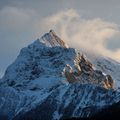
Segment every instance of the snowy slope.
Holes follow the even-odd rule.
[[[31,44],[21,50],[17,58],[7,69],[4,76],[0,82],[0,113],[1,118],[7,117],[9,119],[13,119],[17,120],[22,118],[26,120],[31,114],[30,118],[34,117],[37,119],[41,120],[43,116],[45,120],[51,119],[64,118],[75,116],[87,117],[91,115],[96,111],[106,106],[108,106],[119,101],[120,99],[120,93],[114,90],[114,82],[111,76],[106,74],[106,75],[101,71],[94,68],[92,64],[84,55],[73,48],[69,48],[54,32],[55,31],[50,30],[50,32],[45,34],[39,39],[38,39]],[[40,112],[40,114],[37,113]]]
[[[42,103],[37,104],[37,106],[33,108],[29,111],[24,113],[25,114],[20,113],[16,116],[15,116],[14,120],[26,120],[30,118],[31,119],[40,120],[44,119],[45,120],[59,120],[60,118],[63,119],[73,117],[85,117],[90,116],[99,110],[99,109],[112,104],[118,102],[120,97],[120,94],[119,94],[112,90],[108,90],[101,88],[101,87],[89,84],[76,84],[77,83],[73,84],[65,85],[58,86],[52,89],[51,90],[49,93],[52,93],[46,97]],[[41,97],[40,95],[39,97]]]

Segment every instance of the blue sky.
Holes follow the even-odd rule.
[[[20,49],[26,46],[41,36],[46,32],[48,32],[51,28],[55,30],[58,35],[62,37],[71,47],[80,48],[91,51],[97,51],[97,53],[110,57],[120,62],[120,42],[119,38],[120,32],[119,28],[120,22],[120,17],[119,13],[120,9],[120,0],[0,0],[0,77],[4,74],[5,69],[14,61],[19,53]],[[93,49],[93,44],[95,45]]]

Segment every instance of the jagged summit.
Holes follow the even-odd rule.
[[[66,48],[68,48],[68,46],[63,40],[59,38],[53,30],[50,30],[49,33],[44,34],[39,40],[41,42],[45,44],[46,46],[51,47],[60,46]]]

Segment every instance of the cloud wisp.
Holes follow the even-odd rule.
[[[53,28],[61,37],[62,38],[72,47],[86,51],[87,51],[103,55],[119,61],[120,61],[120,48],[116,49],[118,50],[113,51],[107,48],[107,43],[112,39],[114,42],[114,38],[117,36],[119,40],[120,38],[120,31],[117,24],[106,21],[99,18],[98,18],[87,20],[81,17],[74,9],[69,9],[71,10],[62,11],[51,16],[47,17],[42,20],[42,27],[40,28],[43,28],[47,30]],[[37,24],[39,23],[35,23]],[[39,25],[35,25],[37,26]]]

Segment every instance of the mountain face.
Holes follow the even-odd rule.
[[[115,88],[120,91],[120,73],[119,75],[120,71],[120,63],[117,62],[109,58],[102,58],[98,60],[96,58],[96,67],[100,69],[106,73],[112,75],[112,76],[116,82],[115,83]]]
[[[39,39],[34,42],[21,50],[17,58],[7,69],[4,76],[0,82],[0,119],[17,120],[25,120],[29,119],[34,120],[52,120],[68,118],[73,117],[87,117],[91,116],[101,109],[118,102],[120,99],[120,93],[114,90],[114,81],[111,75],[106,75],[101,71],[94,68],[92,64],[85,56],[85,55],[77,51],[76,49],[68,47],[69,46],[55,34],[53,30],[50,30],[50,32],[45,34]]]

